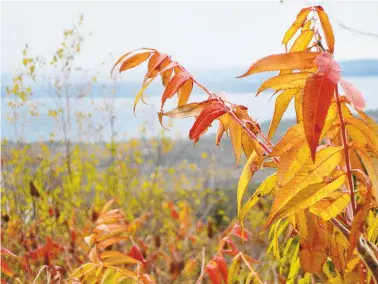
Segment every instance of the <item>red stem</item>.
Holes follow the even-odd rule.
[[[336,84],[335,94],[337,105],[338,113],[340,120],[340,124],[341,130],[342,140],[344,151],[348,182],[351,201],[352,209],[352,216],[354,216],[356,212],[356,205],[355,196],[352,179],[352,175],[350,161],[349,151],[349,147],[346,134],[346,127],[342,112],[340,98],[338,90],[338,86]]]

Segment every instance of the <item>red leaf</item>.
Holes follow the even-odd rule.
[[[137,245],[133,245],[129,253],[129,257],[130,256],[135,259],[144,263],[146,263],[146,261],[143,256],[138,246]]]
[[[355,88],[352,84],[342,79],[340,80],[340,84],[345,93],[346,97],[350,100],[356,110],[363,110],[365,107],[365,102],[364,98],[359,90]]]
[[[227,107],[222,103],[218,101],[215,101],[204,109],[200,114],[196,120],[189,133],[190,140],[194,140],[199,138],[203,133],[211,124],[214,120],[224,114],[228,111]]]
[[[338,65],[328,53],[321,53],[316,59],[319,68],[318,72],[309,77],[306,81],[303,98],[303,120],[306,137],[311,151],[312,159],[315,160],[316,151],[328,111],[332,101],[332,99],[337,82],[340,77],[340,69]]]
[[[239,251],[236,246],[231,239],[227,239],[226,241],[225,239],[225,242],[228,248],[224,249],[223,252],[230,255],[234,257],[235,256],[239,253]]]
[[[225,261],[224,257],[223,257],[218,256],[214,258],[215,262],[216,260],[217,266],[220,272],[224,282],[227,283],[228,274],[228,270],[226,261]]]
[[[174,76],[169,82],[163,94],[162,98],[162,102],[161,109],[163,109],[164,104],[167,99],[173,97],[173,96],[179,89],[191,76],[188,72],[184,71],[179,73],[174,75]]]
[[[176,219],[177,220],[179,219],[179,215],[176,209],[176,206],[172,203],[174,202],[168,202],[168,208],[171,209],[171,214],[172,218]]]
[[[1,259],[1,272],[10,277],[11,277],[15,274],[14,273],[10,267],[9,266],[7,262],[3,259]]]
[[[245,241],[249,240],[248,239],[248,237],[250,233],[244,228],[242,229],[240,225],[236,224],[235,223],[233,230],[233,234],[238,237],[244,240]]]
[[[209,276],[212,284],[222,284],[222,282],[220,272],[216,266],[210,264],[206,266],[205,270]]]

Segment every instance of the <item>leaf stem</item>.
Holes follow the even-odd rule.
[[[256,140],[265,151],[268,154],[272,153],[271,152],[271,150],[248,128],[245,125],[235,114],[234,112],[230,111],[229,113],[232,118],[239,124],[250,138]]]
[[[351,201],[352,211],[352,217],[355,215],[356,211],[356,203],[355,196],[352,179],[352,174],[350,161],[349,150],[346,133],[346,127],[342,112],[341,105],[340,97],[339,95],[338,86],[336,85],[335,91],[335,95],[337,104],[337,108],[340,121],[341,133],[345,159],[349,189]]]

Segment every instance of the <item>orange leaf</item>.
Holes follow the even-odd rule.
[[[224,114],[228,111],[227,107],[222,103],[218,101],[215,101],[212,103],[203,110],[196,120],[189,133],[190,140],[194,140],[200,137],[203,133],[211,124],[214,120]]]
[[[124,61],[121,66],[119,72],[122,72],[135,67],[139,65],[149,58],[151,54],[151,52],[141,52],[143,53],[138,53],[131,56]]]
[[[334,44],[335,42],[333,30],[331,25],[327,14],[326,14],[321,6],[317,6],[316,9],[318,15],[322,26],[327,44],[329,49],[331,53],[334,53]]]
[[[303,122],[306,136],[311,152],[312,158],[314,161],[316,151],[324,125],[329,108],[330,108],[334,92],[336,85],[327,76],[315,74],[308,79],[304,90],[302,111],[303,115]]]
[[[165,54],[155,53],[150,59],[148,65],[148,70],[145,77],[145,81],[149,78],[154,77],[157,73],[159,71],[158,68],[162,63],[168,56],[169,55]]]
[[[164,116],[168,116],[174,118],[181,118],[194,117],[199,116],[202,111],[211,103],[215,100],[211,99],[198,103],[192,103],[183,105],[176,108],[168,112],[163,113]]]
[[[161,78],[163,86],[165,86],[166,87],[170,80],[173,72],[173,69],[169,69],[165,71],[161,71]],[[166,68],[172,61],[171,62],[170,58],[166,58],[161,64],[159,69],[162,70]]]
[[[298,30],[298,29],[302,27],[306,20],[308,15],[311,10],[311,7],[306,7],[308,8],[304,8],[299,12],[295,21],[290,27],[285,34],[284,39],[283,37],[282,44],[288,45],[287,44],[294,35]]]
[[[122,241],[130,239],[126,236],[112,236],[114,237],[107,238],[102,241],[98,242],[96,245],[98,249],[104,249],[111,245],[118,243],[120,243]]]
[[[367,217],[370,207],[370,203],[372,195],[370,194],[372,194],[371,190],[369,190],[365,201],[363,205],[355,216],[352,223],[350,232],[349,241],[349,246],[347,252],[347,259],[350,259],[356,246],[360,236],[363,230],[363,226]]]
[[[222,122],[220,121],[219,120],[219,124],[216,136],[216,144],[218,147],[223,136],[223,134],[225,131],[225,129]]]
[[[324,75],[315,74],[307,79],[304,91],[303,102],[303,120],[306,137],[311,151],[312,159],[315,160],[316,151],[325,121],[332,99],[336,85],[326,74]]]
[[[315,58],[321,53],[318,52],[299,51],[295,52],[271,55],[263,58],[257,61],[249,68],[247,72],[242,75],[237,77],[238,78],[249,76],[249,75],[261,72],[280,70],[310,69],[316,67],[316,65],[314,62]]]
[[[134,113],[135,115],[135,112],[136,106],[140,98],[141,99],[142,97],[144,92],[147,88],[158,75],[170,70],[172,71],[172,67],[173,69],[178,63],[173,61],[163,68],[153,77],[147,82],[147,81],[144,83],[141,89],[136,96],[134,102],[133,107]]]
[[[182,86],[178,91],[179,97],[178,105],[181,106],[186,104],[192,91],[193,87],[193,81],[192,79],[188,79]]]
[[[114,65],[111,71],[111,75],[112,74],[116,66],[129,55],[137,51],[143,50],[154,51],[156,52],[156,50],[151,48],[140,48],[135,50],[134,50],[130,52],[126,53],[119,58]]]
[[[179,89],[191,76],[188,72],[185,71],[175,74],[175,75],[169,82],[163,94],[162,98],[162,102],[161,109],[163,109],[164,104],[167,99],[172,97]]]

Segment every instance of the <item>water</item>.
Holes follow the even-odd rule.
[[[134,98],[115,98],[114,105],[116,117],[114,121],[114,128],[117,133],[117,139],[121,140],[141,136],[141,129],[145,126],[145,135],[150,136],[158,135],[162,131],[156,114],[160,107],[160,96],[146,96],[147,106],[140,102],[136,108],[136,118],[133,113],[133,106]],[[55,119],[48,115],[48,110],[56,107],[53,99],[47,97],[33,100],[30,104],[37,105],[39,116],[30,118],[26,107],[20,110],[20,116],[27,118],[23,128],[14,128],[5,117],[11,109],[7,106],[7,99],[2,98],[1,105],[1,138],[13,139],[21,133],[24,139],[29,142],[41,140],[48,140],[53,132],[56,138],[62,137],[61,124]],[[95,142],[102,141],[110,141],[110,115],[106,108],[106,101],[101,98],[85,98],[75,99],[72,103],[72,112],[91,113],[91,117],[83,120],[82,129],[78,122],[73,119],[71,133],[72,140],[78,140]],[[227,98],[234,103],[248,106],[250,115],[260,122],[270,119],[274,110],[275,99],[271,99],[272,92],[264,92],[255,98],[255,89],[247,93],[235,93],[227,94]],[[355,85],[362,93],[366,101],[367,109],[378,109],[378,76],[369,77],[349,77],[345,79]],[[186,137],[194,121],[194,117],[185,119],[174,119],[169,131],[164,131],[166,136],[175,137]],[[207,98],[206,94],[196,93],[191,95],[190,102],[201,101]],[[295,118],[295,113],[292,103],[283,118]],[[165,111],[174,108],[175,98],[166,103]],[[217,128],[212,126],[207,133],[215,133]],[[167,117],[164,123],[169,124]],[[103,129],[98,129],[101,124]]]

